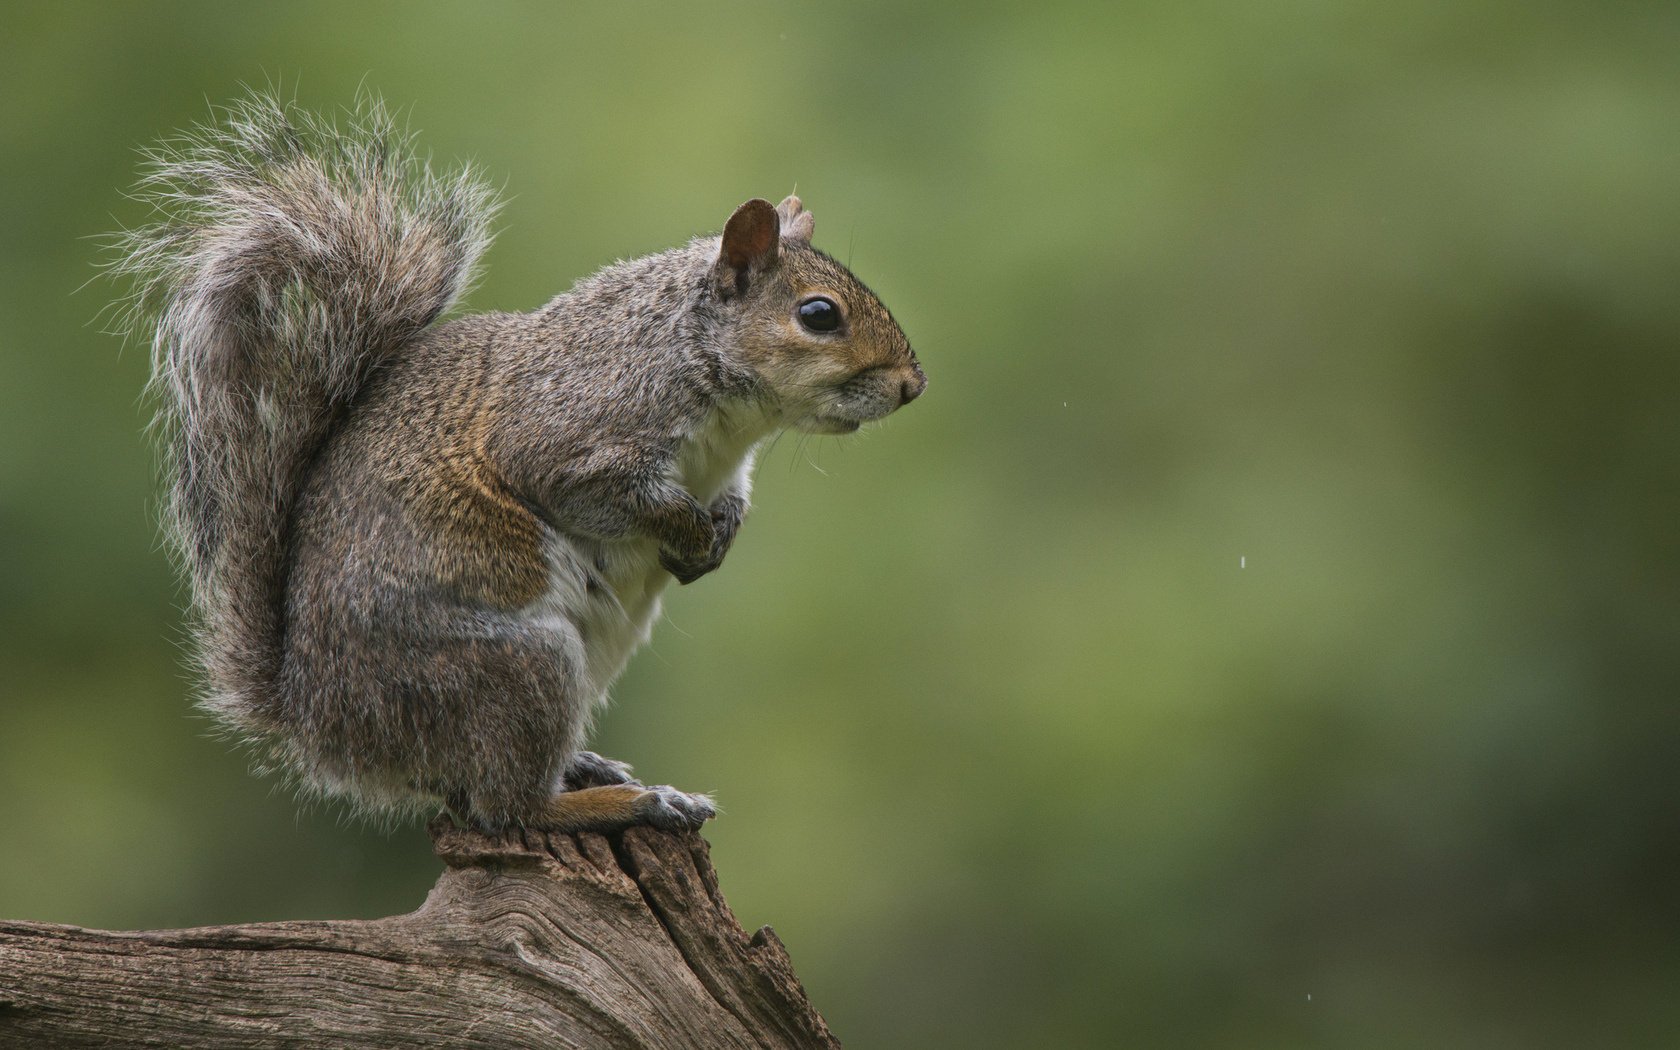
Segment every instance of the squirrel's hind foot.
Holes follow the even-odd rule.
[[[519,823],[531,828],[557,832],[597,831],[610,832],[638,825],[649,825],[664,830],[675,831],[696,829],[717,813],[715,805],[707,795],[682,792],[668,785],[646,786],[634,782],[598,786],[559,792],[548,798],[538,811]]]
[[[661,829],[674,831],[696,829],[717,814],[715,803],[705,794],[683,792],[667,785],[651,787],[641,803],[645,822]]]
[[[563,782],[567,791],[575,791],[593,787],[627,784],[641,786],[641,782],[634,777],[632,767],[627,763],[609,758],[590,751],[579,751],[572,755],[563,773]]]

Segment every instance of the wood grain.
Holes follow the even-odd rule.
[[[96,1047],[832,1048],[840,1045],[806,997],[784,947],[768,926],[749,937],[727,907],[701,836],[636,827],[622,833],[488,837],[439,819],[430,828],[445,870],[421,907],[413,913],[370,921],[290,922],[115,933],[44,923],[0,922],[0,1047]]]

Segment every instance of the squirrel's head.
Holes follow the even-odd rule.
[[[927,381],[903,332],[881,301],[843,265],[810,245],[815,218],[791,195],[777,207],[762,199],[749,200],[734,211],[721,237],[711,279],[742,360],[763,379],[786,424],[808,432],[838,434],[855,431],[862,423],[880,419],[921,394]]]

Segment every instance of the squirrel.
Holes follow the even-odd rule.
[[[927,381],[903,331],[881,301],[843,265],[811,245],[815,219],[797,197],[741,203],[718,235],[602,269],[531,313],[481,313],[439,323],[471,281],[500,203],[473,169],[436,174],[376,97],[362,98],[342,124],[260,93],[150,153],[138,195],[155,209],[150,224],[120,234],[112,270],[134,281],[126,323],[151,346],[169,491],[165,520],[192,593],[194,656],[204,683],[201,708],[309,794],[347,799],[357,812],[392,818],[441,807],[478,829],[613,830],[640,823],[670,829],[697,827],[716,812],[708,796],[640,783],[627,765],[583,749],[592,721],[633,651],[648,638],[668,582],[691,583],[721,565],[747,511],[756,449],[784,427],[815,434],[847,434],[918,397]]]

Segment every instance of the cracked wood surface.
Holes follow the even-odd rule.
[[[45,923],[0,922],[0,1047],[299,1047],[834,1048],[840,1045],[805,996],[784,947],[768,926],[749,937],[728,909],[700,835],[636,828],[611,836],[593,834],[487,837],[439,820],[429,829],[446,869],[417,912],[376,920],[260,923],[177,930],[109,932]]]

